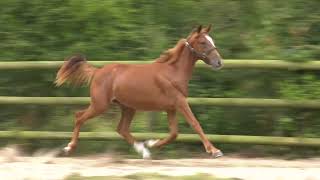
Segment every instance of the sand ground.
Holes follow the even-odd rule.
[[[250,180],[280,180],[284,179],[293,180],[320,180],[320,158],[304,159],[287,160],[271,158],[246,158],[234,156],[227,156],[217,159],[176,159],[154,160],[130,159],[122,159],[106,154],[84,157],[56,157],[56,152],[39,153],[32,156],[26,156],[20,155],[14,148],[5,148],[0,151],[0,175],[1,179],[11,180],[30,179],[39,179],[51,180],[62,179],[73,174],[77,174],[84,177],[103,176],[124,176],[139,173],[156,173],[171,176],[185,176],[203,173],[223,178],[236,178]]]

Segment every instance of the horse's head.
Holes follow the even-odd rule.
[[[218,69],[222,67],[222,59],[214,43],[214,40],[210,37],[209,33],[211,29],[211,25],[207,26],[209,27],[203,28],[202,27],[202,26],[197,27],[190,35],[187,39],[186,44],[186,45],[192,52],[197,58],[203,60],[206,64],[211,65],[214,69]]]

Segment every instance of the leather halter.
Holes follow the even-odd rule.
[[[193,54],[198,58],[203,59],[209,59],[208,56],[213,50],[218,49],[215,47],[213,47],[208,50],[204,52],[200,52],[198,51],[189,44],[187,40],[185,43],[185,46],[189,48],[189,49],[192,53]]]

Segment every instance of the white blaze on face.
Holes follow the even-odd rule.
[[[205,37],[210,43],[213,47],[216,47],[212,39],[209,35],[205,35]]]

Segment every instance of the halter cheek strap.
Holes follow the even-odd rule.
[[[218,48],[214,47],[211,48],[207,51],[203,52],[199,52],[191,46],[188,42],[187,40],[185,43],[185,46],[189,48],[189,49],[197,58],[204,59],[209,59],[208,56],[209,53],[210,55],[211,51],[212,51]]]

